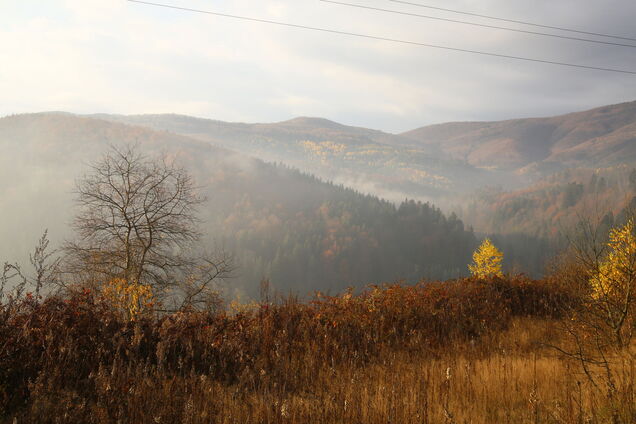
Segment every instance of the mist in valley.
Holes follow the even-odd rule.
[[[46,228],[54,247],[74,237],[69,226],[74,216],[75,182],[90,171],[90,165],[113,146],[137,145],[146,157],[175,156],[180,164],[191,172],[202,195],[207,199],[199,211],[206,250],[227,250],[236,262],[236,274],[221,288],[228,297],[256,298],[261,280],[268,280],[276,290],[307,295],[315,291],[337,292],[346,288],[386,282],[457,278],[468,274],[469,257],[480,239],[489,235],[505,252],[505,269],[539,277],[563,243],[567,230],[602,196],[610,214],[619,215],[634,195],[634,176],[630,165],[634,152],[628,129],[633,123],[635,104],[626,104],[583,113],[536,121],[472,124],[448,124],[444,130],[434,127],[396,135],[314,119],[298,119],[275,124],[235,124],[171,115],[99,115],[81,116],[65,113],[44,113],[8,116],[0,119],[0,127],[3,216],[0,233],[7,242],[0,246],[0,257],[9,262],[28,263],[28,254]],[[612,145],[601,163],[598,148],[585,150],[588,140],[606,136]],[[590,117],[606,125],[592,133],[570,124],[589,125]],[[510,161],[501,161],[501,150],[488,147],[502,143],[508,148]],[[490,132],[478,139],[470,136],[480,125]],[[542,140],[546,146],[542,152],[526,149]],[[588,168],[593,164],[603,164],[605,168]]]
[[[490,1],[378,0],[359,2],[323,0],[80,0],[0,1],[0,424],[291,423],[557,423],[636,424],[636,41],[634,0]]]

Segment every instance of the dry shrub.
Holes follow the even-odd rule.
[[[538,372],[529,373],[533,363],[527,353],[537,334],[545,335],[545,325],[530,328],[527,323],[553,323],[562,304],[571,301],[566,291],[553,283],[518,278],[464,279],[455,281],[373,287],[359,294],[348,292],[339,296],[319,296],[306,304],[290,298],[276,304],[266,303],[240,313],[177,313],[128,321],[90,292],[79,292],[66,299],[52,297],[40,303],[31,299],[0,311],[0,405],[4,421],[101,423],[190,422],[432,422],[522,422],[536,411],[548,419],[547,397],[559,396],[560,402],[573,402],[574,373],[563,374],[567,362],[542,356]],[[581,406],[557,413],[581,418],[603,402],[591,398],[581,386]],[[624,395],[633,400],[633,373],[626,365]],[[523,349],[517,349],[518,357],[512,357],[514,334],[523,335]],[[521,391],[519,395],[511,395],[511,383]],[[624,415],[635,413],[631,406]]]

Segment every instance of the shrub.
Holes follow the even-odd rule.
[[[489,280],[474,278],[445,282],[424,282],[411,286],[396,284],[373,286],[357,295],[350,291],[338,296],[317,295],[312,301],[303,303],[291,298],[231,313],[182,312],[158,316],[140,315],[133,321],[125,317],[106,300],[88,291],[75,292],[68,298],[50,297],[41,303],[27,299],[9,309],[2,306],[0,317],[0,407],[9,416],[34,407],[42,400],[62,397],[73,404],[113,403],[104,410],[116,410],[124,400],[108,390],[106,381],[117,379],[119,385],[129,391],[147,381],[167,381],[203,378],[222,384],[232,384],[249,391],[274,385],[288,391],[303,391],[314,377],[315,370],[344,364],[357,368],[388,352],[417,352],[417,356],[438,355],[446,348],[505,329],[515,316],[553,317],[558,304],[568,298],[557,286],[518,277],[505,279],[496,277]]]

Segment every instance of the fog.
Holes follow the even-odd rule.
[[[75,213],[73,204],[75,181],[90,171],[90,164],[113,146],[136,144],[147,157],[172,156],[190,172],[207,201],[200,209],[204,248],[211,250],[224,248],[234,255],[238,271],[230,284],[233,295],[254,296],[261,278],[269,278],[276,289],[308,293],[314,290],[338,291],[347,287],[405,279],[413,282],[423,278],[445,279],[465,275],[472,251],[481,236],[491,234],[507,249],[506,266],[535,275],[542,273],[559,225],[572,223],[602,191],[608,211],[618,215],[631,195],[630,166],[636,158],[631,128],[636,118],[636,103],[628,103],[560,117],[495,123],[453,124],[429,127],[398,135],[311,118],[296,119],[272,124],[235,124],[174,115],[105,115],[81,116],[64,113],[44,113],[10,116],[0,119],[0,208],[2,212],[0,259],[27,264],[30,250],[46,228],[54,248],[74,236],[69,226]]]

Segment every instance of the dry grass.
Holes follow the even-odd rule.
[[[257,311],[236,315],[205,316],[194,314],[148,319],[135,323],[119,322],[106,307],[89,298],[27,306],[0,321],[0,334],[7,342],[0,345],[0,398],[5,422],[30,423],[509,423],[636,423],[635,363],[627,357],[615,358],[620,396],[610,402],[603,387],[594,388],[575,363],[540,345],[542,341],[556,342],[561,336],[553,302],[568,299],[565,294],[540,282],[505,280],[486,283],[468,280],[445,286],[435,284],[414,288],[391,286],[358,296],[345,295],[307,304],[292,302],[261,306]]]

